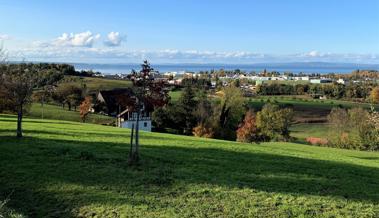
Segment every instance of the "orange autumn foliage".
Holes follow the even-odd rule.
[[[88,97],[85,97],[84,101],[81,103],[79,109],[80,107],[80,116],[83,122],[85,122],[86,118],[90,111],[92,105],[92,101],[91,97],[87,96]]]
[[[256,123],[256,117],[253,111],[251,110],[249,110],[246,114],[244,119],[237,131],[237,141],[242,142],[250,142],[257,141],[259,137],[258,133],[258,129]]]

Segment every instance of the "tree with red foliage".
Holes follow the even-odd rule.
[[[84,101],[81,103],[79,109],[80,107],[80,116],[82,120],[83,124],[85,122],[86,118],[90,111],[92,104],[92,100],[90,96],[86,96],[88,97],[85,97]]]
[[[133,138],[131,141],[131,147],[129,155],[129,161],[128,161],[130,165],[137,164],[139,161],[139,121],[140,115],[143,110],[152,111],[155,107],[159,107],[163,106],[168,103],[169,99],[168,91],[165,86],[164,82],[154,80],[154,73],[157,73],[150,65],[146,59],[142,65],[141,64],[142,69],[138,72],[133,70],[129,78],[133,81],[133,90],[135,97],[135,101],[132,110],[137,112],[137,117],[135,129],[135,142],[133,145]]]
[[[244,119],[237,131],[237,141],[242,142],[249,142],[258,141],[259,137],[258,129],[256,123],[256,117],[253,111],[251,110],[249,110],[246,114]]]

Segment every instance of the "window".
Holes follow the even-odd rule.
[[[144,122],[144,127],[147,127],[147,122]]]

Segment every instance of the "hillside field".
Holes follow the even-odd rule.
[[[272,143],[248,144],[165,134],[142,132],[141,137],[141,166],[131,167],[127,166],[127,156],[129,148],[129,130],[98,125],[56,120],[45,120],[26,118],[24,122],[24,138],[18,140],[15,136],[16,118],[11,115],[0,115],[0,201],[8,199],[6,207],[29,217],[258,217],[379,217],[379,153],[354,151],[303,145],[291,143]]]
[[[120,80],[112,79],[97,77],[89,77],[69,76],[64,76],[69,80],[74,80],[66,83],[75,83],[79,85],[83,83],[85,84],[88,89],[89,93],[94,93],[100,90],[110,90],[120,88],[132,87],[132,82],[127,80]]]
[[[42,107],[40,103],[33,103],[31,106],[30,110],[26,115],[27,117],[34,118],[38,118],[42,119],[42,115],[44,119],[51,119],[68,121],[81,122],[80,114],[79,112],[79,108],[75,111],[73,108],[70,112],[67,108],[64,109],[60,106],[55,105],[51,104],[46,104]],[[109,124],[113,122],[115,122],[115,118],[103,115],[90,113],[86,118],[86,122],[90,123],[101,124]]]

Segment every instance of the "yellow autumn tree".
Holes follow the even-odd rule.
[[[375,87],[371,92],[370,95],[370,99],[372,102],[373,103],[378,104],[379,102],[379,87]]]

